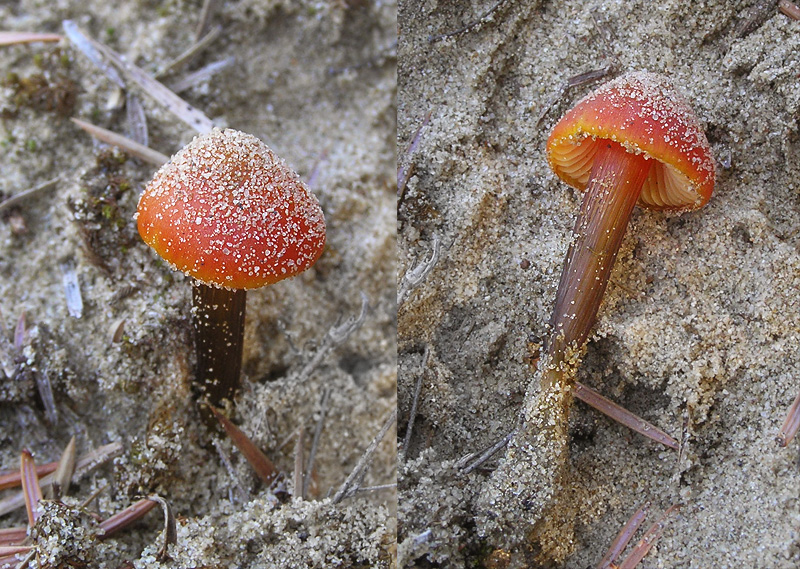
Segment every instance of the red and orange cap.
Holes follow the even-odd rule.
[[[158,171],[140,198],[137,217],[139,233],[145,242],[174,267],[204,283],[232,289],[251,289],[267,285],[295,275],[310,267],[320,256],[325,242],[325,221],[318,200],[287,165],[256,137],[231,129],[215,129],[208,134],[197,137]]]
[[[656,209],[677,210],[690,210],[704,206],[712,195],[715,179],[715,165],[707,139],[698,121],[686,101],[662,75],[645,72],[632,72],[624,75],[605,84],[576,104],[555,126],[547,142],[547,153],[550,166],[563,181],[581,190],[586,188],[594,157],[602,140],[609,139],[617,142],[631,152],[644,154],[655,161],[644,184],[639,201],[640,205]]]

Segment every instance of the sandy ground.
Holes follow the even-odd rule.
[[[774,438],[797,391],[800,368],[800,207],[798,121],[800,110],[800,24],[779,13],[771,2],[629,2],[591,1],[455,2],[401,2],[399,18],[399,162],[414,173],[400,198],[398,221],[400,276],[428,260],[437,240],[441,249],[433,270],[398,306],[399,438],[406,435],[416,381],[421,377],[421,393],[411,440],[400,466],[398,533],[400,567],[588,567],[596,564],[628,517],[647,500],[652,504],[647,526],[674,503],[682,505],[641,567],[796,567],[800,561],[800,472],[797,442],[780,449]],[[613,74],[640,69],[666,74],[691,103],[707,133],[718,163],[716,194],[703,210],[681,216],[635,210],[596,328],[580,368],[579,379],[685,442],[680,454],[653,443],[576,402],[571,415],[569,456],[553,500],[535,494],[541,471],[521,463],[500,482],[495,470],[507,460],[502,451],[468,476],[459,474],[458,460],[491,447],[513,429],[524,401],[538,389],[529,364],[545,333],[579,197],[548,170],[543,149],[550,127],[592,84],[558,92],[569,77],[613,65]],[[515,502],[497,491],[498,484],[513,485],[516,477],[527,486],[519,492],[533,498]],[[479,25],[434,43],[428,38],[465,27],[497,4],[497,9]],[[412,152],[403,153],[429,112],[430,118]],[[492,520],[504,516],[512,521],[501,535]]]
[[[73,505],[105,487],[86,509],[107,516],[154,492],[167,499],[178,517],[178,541],[168,567],[389,567],[395,550],[396,498],[393,488],[361,493],[336,505],[325,497],[343,483],[396,404],[395,212],[396,74],[396,8],[393,3],[244,1],[220,3],[209,23],[222,33],[199,57],[164,81],[169,83],[210,63],[234,56],[236,62],[182,95],[220,125],[247,131],[263,139],[310,183],[325,212],[328,230],[327,248],[316,266],[297,278],[249,294],[243,384],[231,417],[286,473],[292,473],[296,429],[304,427],[306,457],[317,420],[325,416],[309,499],[290,499],[291,474],[276,495],[257,483],[250,467],[226,438],[218,444],[234,465],[229,473],[195,410],[190,391],[192,357],[189,280],[166,267],[138,238],[133,217],[139,193],[156,167],[110,152],[67,120],[72,115],[124,134],[128,128],[123,98],[99,70],[67,42],[0,48],[0,133],[0,201],[59,175],[57,185],[1,213],[0,217],[0,467],[16,468],[21,448],[33,450],[38,463],[57,459],[70,437],[77,434],[79,453],[116,441],[124,448],[113,464],[95,471],[72,489]],[[51,2],[27,1],[0,3],[2,29],[62,33],[61,21],[67,19],[154,73],[192,44],[202,1]],[[101,545],[91,537],[97,528],[86,515],[52,505],[42,525],[61,530],[38,541],[41,565],[87,562],[91,567],[154,567],[163,520],[158,512]],[[148,119],[150,146],[169,156],[196,133],[139,92]],[[394,429],[390,429],[361,485],[390,485],[396,478]],[[368,304],[362,323],[342,344],[330,344],[328,332],[361,312],[362,294]],[[81,314],[68,314],[63,274],[75,274],[83,305]],[[14,347],[15,329],[22,313],[26,323],[20,351]],[[47,414],[41,393],[49,383],[56,413]],[[24,512],[5,516],[3,527],[25,525]],[[307,373],[302,371],[319,354],[322,359]]]

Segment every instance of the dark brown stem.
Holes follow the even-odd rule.
[[[629,152],[617,142],[605,140],[595,156],[588,184],[574,229],[574,239],[569,249],[558,288],[555,307],[551,320],[551,336],[548,351],[554,364],[561,364],[567,349],[579,350],[587,339],[595,320],[633,208],[638,200],[645,180],[650,170],[651,162],[642,155]],[[554,381],[553,374],[544,374],[542,387],[549,387]]]
[[[239,384],[242,356],[246,298],[246,290],[231,290],[210,286],[194,281],[193,286],[193,302],[192,319],[195,332],[195,341],[197,357],[196,374],[196,382],[200,389],[200,398],[215,406],[220,406],[223,399],[232,401]]]

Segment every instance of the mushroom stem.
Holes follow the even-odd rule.
[[[600,146],[595,157],[579,214],[573,231],[574,239],[570,246],[562,272],[551,322],[551,338],[547,349],[551,361],[556,364],[563,362],[567,349],[579,350],[586,341],[594,323],[632,211],[638,200],[652,162],[643,155],[630,152],[618,143],[606,139]],[[549,388],[560,379],[557,364],[554,373],[544,373],[542,388]]]
[[[201,398],[214,406],[219,406],[223,398],[232,401],[239,384],[242,356],[246,298],[246,290],[242,289],[232,290],[206,285],[198,281],[193,281],[193,303],[192,318],[195,331],[195,340],[197,357],[196,374],[196,382],[201,388]]]

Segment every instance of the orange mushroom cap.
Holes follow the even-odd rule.
[[[142,239],[175,268],[206,284],[232,289],[251,289],[274,283],[309,268],[320,257],[325,241],[325,221],[318,200],[287,165],[256,137],[231,129],[215,129],[208,134],[197,137],[158,171],[141,196],[137,214],[138,228]]]
[[[603,138],[616,141],[631,152],[644,154],[655,161],[645,182],[639,200],[640,205],[656,209],[675,210],[690,210],[704,206],[712,195],[715,179],[715,165],[709,144],[699,123],[686,101],[662,75],[645,72],[632,72],[606,83],[576,104],[555,126],[547,142],[547,155],[550,166],[563,181],[581,190],[586,188],[595,154]]]

